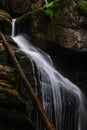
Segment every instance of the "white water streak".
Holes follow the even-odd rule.
[[[12,34],[11,34],[14,38],[15,34],[15,23],[16,19],[12,19]]]

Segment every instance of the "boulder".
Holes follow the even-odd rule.
[[[39,9],[34,10],[30,13],[27,13],[27,14],[23,16],[18,18],[16,22],[17,27],[18,31],[17,29],[18,34],[20,32],[27,33],[33,36],[33,38],[34,38],[39,41],[42,42],[45,40],[51,41],[56,43],[62,46],[67,48],[71,48],[75,50],[82,51],[86,51],[87,45],[87,37],[86,39],[87,31],[86,32],[87,24],[87,19],[84,13],[80,13],[81,11],[81,10],[78,5],[78,4],[79,3],[74,0],[67,0],[69,1],[63,0],[56,0],[54,1],[49,3],[43,7]],[[76,0],[78,1],[80,0]]]

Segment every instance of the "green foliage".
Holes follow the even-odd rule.
[[[33,26],[36,30],[38,26],[38,20],[37,18],[34,22],[33,20]]]
[[[53,7],[53,2],[51,2],[49,3],[44,6],[44,10],[46,15],[51,18],[54,16],[54,13],[52,9]]]
[[[77,5],[78,9],[82,12],[81,13],[87,16],[87,0],[76,0]]]
[[[3,93],[0,93],[0,99],[6,99],[7,97],[7,95]]]
[[[33,31],[33,30],[37,30],[38,26],[38,19],[36,15],[36,11],[35,10],[32,14],[32,20],[33,18],[32,27],[32,33]]]
[[[53,6],[53,2],[51,2],[49,3],[44,6],[45,8],[49,8]]]
[[[64,23],[64,19],[63,10],[61,4],[62,3],[58,0],[57,0],[53,2],[51,2],[45,6],[44,7],[45,14],[51,18],[52,22],[53,22],[57,23],[55,22],[60,23],[63,21]]]
[[[45,12],[47,16],[52,17],[54,16],[52,15],[54,15],[52,10],[46,10]]]
[[[33,18],[32,23],[32,33],[35,34],[38,39],[42,37],[41,33],[38,31],[40,24],[39,26],[40,23],[38,15],[40,14],[37,14],[43,10],[37,9],[39,10],[34,10],[32,14],[32,20]]]

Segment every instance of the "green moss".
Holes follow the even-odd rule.
[[[81,13],[87,16],[87,0],[76,0],[77,5],[78,9],[82,12]]]
[[[63,44],[63,37],[62,28],[61,30],[60,25],[64,25],[64,23],[65,19],[63,10],[60,0],[56,0],[54,1],[49,3],[42,8],[38,10],[34,11],[34,13],[32,13],[32,20],[31,24],[32,22],[31,28],[32,26],[32,32],[34,36],[38,39],[43,39],[47,37],[47,38],[51,40],[60,43],[58,44]]]
[[[31,24],[32,29],[31,30],[33,34],[36,34],[34,35],[38,38],[37,39],[41,38],[40,32],[38,31],[39,25],[39,17],[36,15],[38,14],[40,10],[39,9],[32,12],[32,26]]]
[[[64,15],[62,6],[60,1],[58,0],[55,1],[50,3],[45,6],[44,9],[46,16],[50,18],[49,25],[50,30],[49,35],[50,38],[52,38],[52,40],[59,43],[59,44],[63,44],[63,34],[61,30],[60,25],[64,25]]]
[[[23,33],[24,31],[26,32],[25,30],[28,30],[27,34],[28,33],[32,36],[37,40],[49,39],[53,41],[58,42],[58,43],[61,42],[60,44],[64,43],[63,42],[63,37],[62,33],[63,33],[61,28],[60,27],[60,26],[65,24],[65,19],[64,12],[62,4],[63,0],[62,1],[61,3],[61,0],[56,0],[52,2],[50,2],[43,7],[42,7],[38,9],[33,10],[32,12],[28,13],[25,15],[21,17],[16,20],[16,24],[23,25],[24,27],[24,29]],[[69,1],[71,0],[65,0],[66,2],[67,4],[68,2]]]
[[[7,95],[3,93],[0,93],[0,99],[6,99],[7,97]]]
[[[54,6],[54,2],[52,2],[48,3],[48,4],[44,6],[44,10],[46,15],[51,18],[53,18],[54,14],[54,9],[53,11]]]
[[[64,18],[63,11],[61,4],[62,3],[58,0],[55,1],[50,3],[45,6],[44,10],[46,15],[50,17],[52,21],[52,22],[56,23],[57,21],[57,24],[63,22],[64,22]]]
[[[54,13],[53,15],[53,11],[49,10],[46,10],[45,12],[47,16],[52,17],[53,17]]]
[[[32,30],[33,32],[33,28],[35,30],[37,30],[38,26],[38,19],[35,19],[32,23],[32,28],[33,26]]]

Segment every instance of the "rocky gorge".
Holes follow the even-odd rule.
[[[48,1],[48,4],[45,5],[45,2],[40,0],[36,2],[37,1],[23,0],[16,1],[12,0],[1,0],[0,3],[0,30],[7,38],[7,39],[11,44],[13,48],[16,48],[15,47],[11,40],[9,36],[11,33],[12,23],[12,19],[16,17],[16,34],[22,33],[26,33],[31,39],[33,43],[35,46],[40,48],[49,54],[50,54],[54,62],[56,67],[63,75],[67,77],[73,82],[79,86],[80,88],[85,94],[87,97],[87,61],[86,63],[87,55],[87,6],[86,8],[87,2],[84,0],[60,0]],[[0,112],[0,129],[3,130],[8,130],[6,129],[13,130],[19,130],[21,129],[26,130],[30,128],[35,130],[35,126],[29,118],[26,109],[26,104],[19,90],[22,83],[20,80],[19,76],[15,67],[11,61],[10,57],[9,57],[4,48],[2,39],[1,41],[0,39],[0,105],[1,103]],[[26,65],[22,60],[23,56],[18,53],[17,54],[17,55],[21,62],[20,62],[26,72],[27,68],[27,64],[29,64],[25,58],[24,58],[26,61]],[[32,76],[31,76],[29,80],[32,80]],[[15,52],[18,50],[14,49]]]

